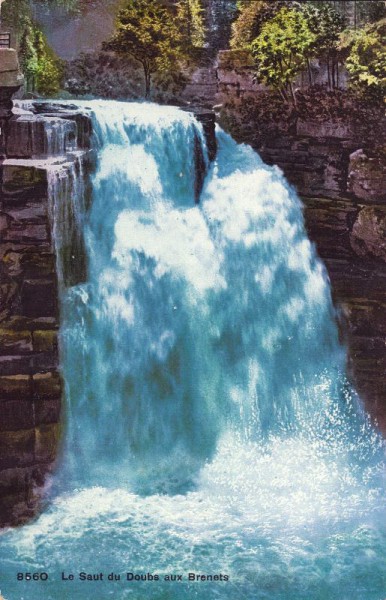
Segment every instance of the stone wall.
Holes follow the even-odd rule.
[[[75,111],[67,110],[59,114],[50,113],[50,106],[42,107],[49,115],[37,115],[38,108],[31,107],[34,111],[13,116],[3,124],[4,154],[0,164],[0,256],[1,260],[0,341],[0,526],[20,524],[34,515],[49,484],[49,476],[54,467],[61,432],[60,421],[62,384],[58,364],[58,337],[59,315],[58,284],[55,249],[52,232],[52,200],[49,196],[49,184],[55,170],[60,171],[61,177],[69,176],[77,162],[88,160],[90,125],[88,118]]]
[[[278,165],[303,199],[306,226],[310,237],[316,244],[319,254],[324,261],[331,281],[333,297],[339,312],[342,336],[348,347],[348,370],[368,410],[386,433],[386,158],[382,151],[377,151],[376,139],[385,140],[386,122],[381,120],[377,124],[375,133],[363,123],[340,119],[319,121],[302,120],[299,116],[290,123],[283,114],[283,122],[274,124],[275,128],[265,131],[267,124],[261,114],[258,120],[252,111],[242,109],[262,92],[252,81],[250,60],[247,54],[226,52],[221,58],[218,71],[219,91],[217,99],[220,123],[239,141],[251,144],[260,154],[265,162]]]

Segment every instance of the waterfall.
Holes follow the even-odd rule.
[[[61,293],[70,286],[74,285],[85,278],[85,253],[83,232],[86,209],[86,192],[84,182],[83,166],[81,153],[72,153],[70,161],[54,161],[47,169],[49,208],[51,227],[57,259],[56,263],[58,279],[61,289]]]
[[[382,443],[345,376],[345,353],[339,342],[327,274],[305,232],[300,201],[278,168],[265,165],[256,153],[217,130],[218,155],[210,164],[202,128],[190,113],[156,105],[94,101],[83,103],[92,116],[98,153],[91,207],[82,202],[82,188],[74,182],[71,207],[60,202],[60,174],[52,175],[52,199],[62,287],[61,351],[66,401],[65,444],[51,505],[35,523],[4,536],[0,555],[10,573],[24,565],[52,573],[48,583],[14,588],[28,590],[28,598],[88,598],[179,599],[378,600],[384,595],[386,570],[383,562],[386,548]],[[71,280],[72,249],[84,244],[87,276]],[[82,241],[64,226],[70,213],[82,232]],[[82,581],[78,573],[105,573],[105,579],[94,583]],[[67,585],[55,575],[65,569],[75,576]],[[181,582],[164,581],[167,574],[181,574]],[[109,572],[120,574],[120,581],[107,582]]]

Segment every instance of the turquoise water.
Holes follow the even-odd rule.
[[[191,115],[173,108],[151,105],[94,101],[85,104],[92,109],[99,159],[93,179],[93,200],[89,211],[80,215],[88,257],[87,282],[63,289],[61,342],[63,371],[66,384],[65,443],[47,509],[34,523],[2,535],[0,588],[6,600],[116,599],[281,600],[383,600],[386,596],[386,543],[383,446],[344,375],[345,353],[339,344],[326,273],[305,233],[300,202],[277,168],[265,166],[257,154],[218,130],[218,156],[208,170],[199,205],[194,205],[197,145],[206,156],[205,142],[199,125]],[[17,581],[19,572],[47,572],[48,581]],[[85,211],[79,197],[73,205]],[[62,263],[60,273],[72,268]]]

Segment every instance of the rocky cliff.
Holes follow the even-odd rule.
[[[277,164],[297,190],[303,200],[305,221],[309,233],[326,265],[332,286],[333,297],[339,313],[342,336],[348,348],[348,370],[368,410],[386,432],[386,158],[378,142],[385,139],[386,127],[385,119],[371,125],[354,118],[303,118],[299,115],[289,120],[285,115],[277,117],[273,126],[264,120],[264,115],[253,110],[264,89],[253,82],[252,65],[247,52],[221,52],[217,72],[219,88],[217,99],[220,123],[239,141],[251,144],[268,164]],[[267,108],[267,118],[273,119]]]
[[[48,105],[39,108],[30,105],[30,111],[20,110],[2,122],[3,145],[0,163],[0,252],[1,264],[0,335],[0,402],[1,408],[0,431],[0,526],[21,523],[35,514],[55,463],[60,436],[61,394],[62,390],[58,357],[58,332],[59,322],[57,252],[53,236],[55,211],[61,210],[52,201],[68,204],[81,166],[89,159],[90,122],[87,117],[76,110],[53,108]],[[60,192],[55,199],[55,190],[59,185]]]

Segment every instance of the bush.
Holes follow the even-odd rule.
[[[71,94],[75,96],[92,96],[104,98],[119,99],[135,99],[140,97],[142,89],[142,75],[134,60],[129,60],[120,58],[111,53],[103,52],[98,53],[92,53],[82,54],[76,59],[67,63],[65,69],[65,75],[64,88]]]
[[[351,43],[349,39],[348,46],[352,46],[346,61],[346,65],[350,78],[350,85],[361,95],[365,97],[381,100],[386,96],[386,49],[384,40],[386,36],[386,19],[383,20],[373,25],[369,25],[364,28],[353,33]]]

